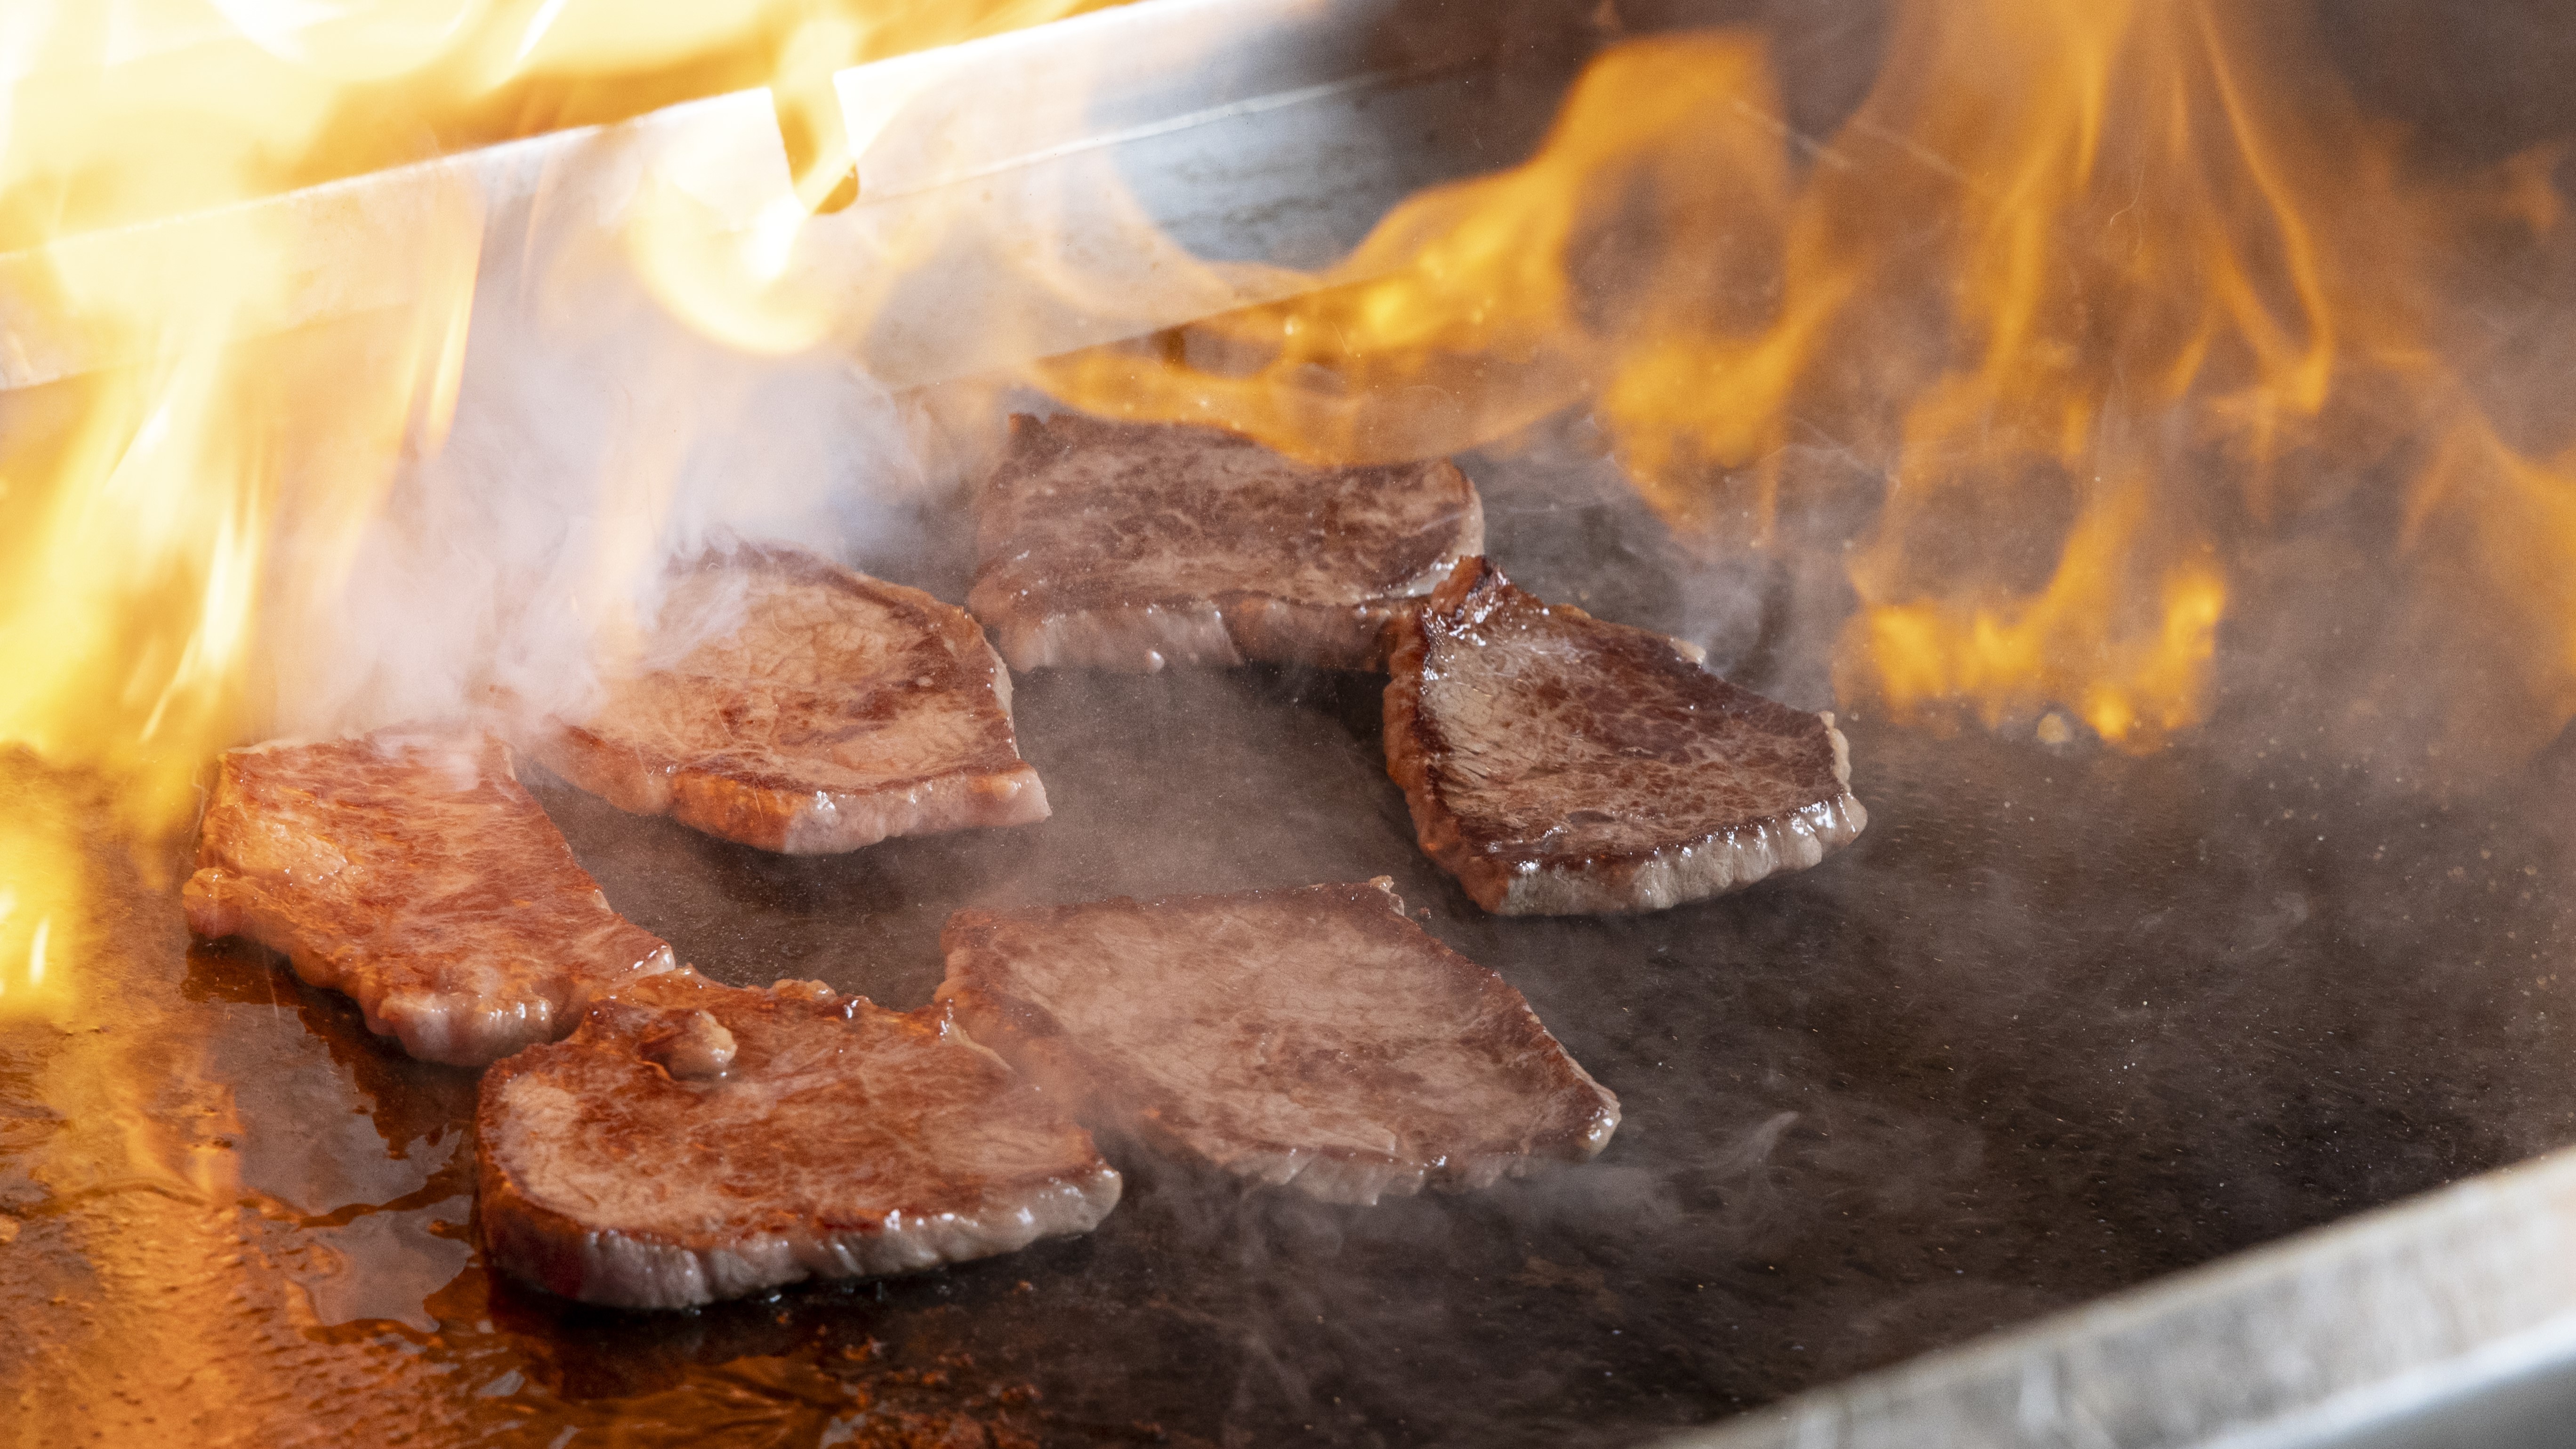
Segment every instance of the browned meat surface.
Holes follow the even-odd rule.
[[[594,996],[674,965],[669,946],[614,913],[536,802],[513,777],[508,749],[488,735],[392,731],[315,744],[275,743],[225,754],[203,823],[198,868],[183,892],[190,927],[204,937],[244,936],[286,954],[300,978],[355,997],[373,1031],[394,1036],[415,1057],[473,1067],[565,1033]]]
[[[664,813],[707,833],[774,851],[807,855],[851,850],[886,838],[1043,821],[1050,811],[1037,773],[1018,754],[1010,711],[1009,678],[972,617],[917,590],[876,580],[787,549],[748,549],[703,563],[677,579],[665,607],[666,633],[645,648],[640,666],[610,679],[601,706],[583,722],[549,721],[538,729],[530,753],[566,778],[631,812]]]
[[[1418,615],[1395,629],[1383,723],[1389,771],[1406,792],[1422,846],[1487,910],[1509,915],[1652,911],[1746,886],[1776,872],[1808,868],[1861,833],[1867,813],[1848,789],[1848,750],[1830,715],[1801,713],[1734,686],[1704,668],[1689,646],[1642,629],[1598,621],[1573,606],[1547,605],[1513,587],[1489,562],[1464,560]]]
[[[1325,470],[1296,463],[1240,436],[1213,428],[1118,424],[1071,416],[1042,419],[1014,416],[1008,453],[976,502],[979,575],[968,601],[1013,668],[1082,667],[1143,671],[1176,665],[1233,665],[1255,660],[1373,669],[1382,661],[1381,635],[1388,617],[1435,585],[1455,559],[1482,551],[1483,521],[1477,494],[1463,474],[1448,461]]]
[[[899,1014],[811,982],[782,981],[769,990],[727,989],[685,970],[651,979],[595,1004],[570,1039],[524,1052],[494,1067],[482,1081],[477,1117],[480,1228],[494,1264],[566,1298],[633,1308],[689,1307],[802,1280],[893,1274],[1017,1250],[1041,1238],[1088,1232],[1117,1204],[1122,1184],[1082,1130],[992,1056],[961,1037],[938,1008]]]
[[[1326,1201],[1365,1203],[1431,1186],[1477,1188],[1555,1160],[1580,1161],[1598,1153],[1618,1125],[1618,1102],[1566,1053],[1511,985],[1417,928],[1382,877],[1369,883],[1143,901],[1128,899],[1011,912],[959,911],[942,934],[948,969],[939,993],[968,1031],[1070,1104],[1088,1122],[1262,1182],[1292,1185]]]

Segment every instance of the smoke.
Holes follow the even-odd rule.
[[[1501,921],[1479,914],[1421,854],[1377,747],[1373,681],[1272,670],[1022,680],[1020,736],[1058,808],[1044,825],[904,841],[826,860],[763,856],[538,780],[538,791],[614,904],[719,980],[816,977],[898,1008],[925,1003],[939,978],[938,928],[953,909],[1387,876],[1444,940],[1507,975],[1574,1054],[1623,1097],[1626,1124],[1599,1161],[1484,1193],[1336,1210],[1129,1156],[1130,1198],[1094,1237],[940,1275],[603,1329],[539,1322],[511,1358],[609,1378],[644,1363],[806,1353],[842,1368],[894,1342],[917,1363],[949,1350],[993,1380],[1027,1379],[1064,1421],[1239,1443],[1297,1424],[1352,1442],[1625,1442],[2088,1298],[2565,1141],[2575,1120],[2556,967],[2576,929],[2559,894],[2568,844],[2514,789],[2448,808],[2380,788],[2417,776],[2349,762],[2421,754],[2466,715],[2502,712],[2450,611],[2386,582],[2388,519],[2361,503],[2288,517],[2247,562],[2217,665],[2223,709],[2207,733],[2138,759],[2081,738],[1897,730],[1871,706],[1851,734],[1872,832],[1826,866],[1737,897],[1633,921]],[[621,267],[529,218],[492,228],[453,427],[419,449],[362,535],[332,611],[275,633],[282,721],[309,732],[461,712],[503,686],[546,708],[579,708],[597,667],[643,628],[720,629],[724,609],[662,620],[666,564],[737,537],[779,538],[959,598],[960,518],[934,507],[992,422],[989,398],[894,399],[840,360],[745,358],[665,317]],[[1639,499],[1596,432],[1568,417],[1550,435],[1470,457],[1500,564],[1539,595],[1695,640],[1731,678],[1811,708],[1831,703],[1830,655],[1853,606],[1841,559],[1886,485],[1888,460],[1827,438],[1786,449],[1787,546],[1768,556],[1677,539]],[[428,1354],[464,1357],[472,1311]]]
[[[350,539],[290,539],[281,571],[297,588],[270,618],[275,725],[286,734],[337,733],[475,713],[503,690],[532,711],[574,714],[595,697],[600,662],[632,656],[649,638],[659,650],[726,627],[721,597],[704,617],[661,619],[671,565],[741,540],[781,540],[842,561],[899,561],[918,550],[917,508],[930,482],[916,449],[914,415],[852,361],[823,350],[785,358],[745,354],[702,336],[650,297],[594,215],[540,203],[487,229],[451,426],[413,437],[381,504]],[[341,577],[315,609],[311,572]]]

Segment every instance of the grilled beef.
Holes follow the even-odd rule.
[[[1090,1231],[1117,1203],[1122,1184],[1083,1131],[993,1057],[956,1033],[938,1008],[899,1014],[810,982],[783,981],[767,991],[720,987],[686,970],[651,979],[595,1004],[570,1039],[520,1053],[485,1074],[477,1114],[479,1224],[493,1263],[520,1278],[579,1301],[640,1308],[688,1307],[806,1279],[884,1275],[1013,1251],[1041,1238]]]
[[[355,997],[373,1031],[396,1036],[414,1057],[476,1066],[568,1031],[591,998],[636,978],[673,968],[669,946],[615,914],[533,798],[515,781],[507,748],[485,734],[384,731],[367,737],[311,744],[275,743],[225,754],[203,823],[198,867],[183,893],[191,928],[204,937],[245,936],[286,954],[299,977]]]
[[[1010,712],[1010,679],[972,618],[920,591],[875,580],[788,549],[747,549],[702,562],[676,579],[663,614],[669,627],[643,654],[644,666],[610,679],[603,704],[583,722],[549,721],[537,730],[530,752],[559,774],[632,813],[665,813],[708,834],[791,855],[846,851],[891,837],[1036,822],[1049,814],[1043,785],[1018,752]]]
[[[1417,928],[1382,877],[1370,883],[997,912],[959,911],[942,934],[948,972],[938,994],[968,1031],[1067,1102],[1089,1123],[1262,1182],[1291,1185],[1326,1201],[1364,1203],[1423,1187],[1479,1187],[1554,1160],[1582,1161],[1598,1152],[1618,1125],[1618,1101],[1570,1058],[1512,986]]]
[[[1868,817],[1848,788],[1848,747],[1829,715],[1799,712],[1732,685],[1706,669],[1689,646],[1642,629],[1599,621],[1571,606],[1545,604],[1513,587],[1488,561],[1463,560],[1420,612],[1394,629],[1383,725],[1389,771],[1406,792],[1422,847],[1487,910],[1505,914],[1567,914],[1656,910],[1746,886],[1776,872],[1806,868],[1859,835]]]
[[[1448,461],[1325,470],[1294,462],[1240,436],[1213,428],[1116,424],[1073,416],[1013,417],[1009,450],[976,504],[979,568],[969,607],[994,630],[1011,668],[1079,667],[1152,672],[1166,665],[1235,665],[1254,660],[1374,669],[1382,662],[1381,634],[1387,618],[1436,584],[1456,558],[1481,551],[1484,525],[1476,492]]]

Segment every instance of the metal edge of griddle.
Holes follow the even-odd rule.
[[[275,275],[293,278],[293,296],[278,299],[260,331],[278,331],[396,305],[418,282],[409,265],[425,217],[459,201],[490,214],[561,178],[566,164],[606,143],[627,156],[674,136],[764,139],[773,156],[751,155],[731,174],[738,190],[729,207],[747,214],[761,196],[787,183],[785,152],[765,90],[691,100],[616,124],[554,132],[199,211],[83,234],[0,256],[0,389],[18,389],[149,359],[156,344],[124,333],[61,299],[60,276],[77,271],[108,278],[157,258],[201,256],[229,231],[256,237],[281,258]]]
[[[2423,1449],[2449,1445],[2553,1446],[2576,1440],[2576,1148],[2481,1176],[1959,1347],[1818,1390],[1664,1442],[1667,1449],[1903,1449],[1936,1444],[2151,1449]]]
[[[899,233],[957,183],[1087,161],[1189,131],[1305,108],[1354,107],[1373,93],[1455,69],[1455,62],[1391,59],[1370,47],[1396,0],[1140,0],[1127,6],[850,68],[833,78],[863,186],[858,206],[812,220],[802,251],[825,251],[872,230]],[[76,236],[0,258],[0,391],[17,389],[147,359],[154,347],[63,304],[57,279],[69,270],[104,278],[151,258],[200,255],[225,228],[245,228],[275,255],[292,291],[260,330],[283,331],[408,301],[426,216],[461,199],[491,223],[520,220],[539,191],[588,194],[593,206],[549,208],[609,230],[639,171],[685,156],[682,185],[744,228],[793,187],[770,93],[758,89],[683,103],[623,122],[551,133],[199,212]],[[1007,342],[1013,356],[1034,356],[1132,336],[1285,294],[1303,279],[1272,268],[1215,272],[1138,266],[1084,300],[1098,316],[1044,298]],[[949,316],[944,324],[905,332],[881,360],[861,336],[861,360],[899,387],[990,367],[987,347],[936,341],[966,336]],[[1213,181],[1221,205],[1249,216],[1294,205],[1330,205],[1341,184],[1322,167],[1237,167]],[[904,288],[908,306],[944,317],[949,297],[1008,294],[1027,279],[996,273],[997,257],[971,250],[910,259],[924,275]],[[1136,218],[1131,212],[1073,239],[1099,249]],[[1051,96],[1048,105],[993,106],[995,95]],[[1133,204],[1159,222],[1153,185]]]
[[[978,53],[963,47],[923,52],[841,74],[838,97],[859,176],[857,205],[812,221],[805,242],[826,290],[857,294],[871,275],[901,274],[901,285],[852,310],[846,349],[891,387],[921,386],[1141,335],[1312,289],[1328,264],[1335,282],[1356,278],[1343,255],[1388,208],[1419,189],[1491,165],[1490,155],[1440,154],[1422,135],[1473,102],[1477,75],[1496,63],[1488,34],[1453,26],[1427,45],[1398,0],[1150,0],[1146,4],[1088,14],[1047,28],[1046,43]],[[989,104],[995,92],[1042,98],[1019,109]],[[934,225],[938,254],[924,257],[916,232]]]
[[[1113,146],[1250,112],[1319,100],[1428,68],[1423,60],[1384,53],[1370,41],[1400,10],[1399,0],[1136,0],[1029,29],[895,57],[838,72],[833,85],[859,175],[861,204],[880,203],[1093,148]],[[1012,96],[1013,105],[994,105],[996,95]]]

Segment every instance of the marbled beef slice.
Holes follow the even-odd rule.
[[[1016,749],[1009,676],[973,618],[921,591],[860,575],[798,550],[764,546],[713,556],[678,574],[664,603],[661,627],[633,668],[612,671],[603,700],[580,720],[545,719],[533,729],[529,752],[563,777],[633,813],[666,814],[711,835],[790,855],[843,852],[891,837],[1033,823],[1050,814],[1042,783]]]
[[[900,1014],[811,982],[782,981],[769,990],[728,989],[682,970],[597,1002],[572,1037],[502,1061],[483,1078],[477,1115],[478,1217],[490,1259],[503,1270],[566,1298],[632,1308],[689,1307],[804,1280],[886,1275],[1013,1251],[1043,1238],[1088,1232],[1117,1204],[1122,1184],[1083,1130],[991,1054],[968,1042],[937,1008]]]
[[[354,997],[372,1030],[397,1037],[414,1057],[472,1067],[566,1033],[595,995],[674,965],[669,946],[615,914],[536,802],[513,776],[508,748],[486,733],[399,729],[320,743],[277,742],[223,755],[202,826],[198,868],[184,889],[190,928],[208,938],[242,935],[285,954],[301,979]]]
[[[1502,914],[1573,914],[1657,910],[1747,886],[1776,873],[1811,867],[1862,832],[1868,815],[1849,789],[1848,748],[1831,715],[1797,711],[1732,685],[1706,668],[1691,645],[1524,594],[1484,559],[1462,560],[1419,613],[1394,627],[1383,728],[1389,772],[1405,790],[1422,847],[1485,909]]]
[[[1370,467],[1318,468],[1281,456],[1240,435],[1214,428],[1112,423],[1069,414],[1044,418],[1014,416],[1006,455],[976,500],[979,571],[968,605],[991,628],[1012,668],[1086,667],[1147,672],[1169,665],[1230,665],[1262,661],[1354,668],[1379,668],[1385,623],[1436,584],[1455,560],[1483,548],[1483,513],[1471,482],[1447,460]]]
[[[1507,981],[1446,947],[1407,918],[1387,879],[1365,883],[1012,910],[957,912],[941,936],[948,970],[938,994],[969,1032],[1065,1101],[1089,1124],[1262,1183],[1285,1184],[1329,1202],[1364,1203],[1425,1187],[1471,1188],[1599,1153],[1618,1125],[1618,1102],[1571,1058]]]

